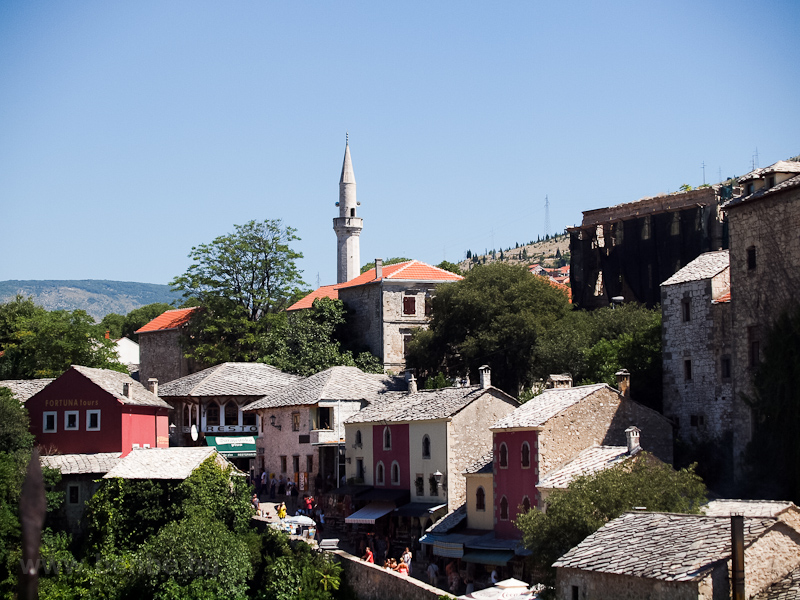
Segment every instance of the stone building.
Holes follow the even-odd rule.
[[[731,332],[734,394],[734,458],[737,462],[751,437],[753,423],[750,409],[742,399],[742,395],[750,395],[753,369],[759,363],[766,334],[777,317],[788,308],[796,305],[800,289],[800,161],[780,161],[768,167],[758,169],[739,179],[743,193],[724,205],[730,232],[730,269],[732,328]]]
[[[731,566],[732,528],[735,518],[664,513],[628,512],[608,523],[556,561],[556,593],[558,600],[638,600],[642,598],[709,600],[730,598],[734,571]],[[775,517],[740,517],[742,546],[744,561],[744,598],[751,598],[790,576],[800,564],[800,535],[796,527],[796,508]]]
[[[154,319],[135,332],[139,337],[139,380],[145,382],[152,378],[157,380],[162,384],[185,376],[192,372],[192,366],[189,361],[184,355],[180,343],[180,337],[182,329],[190,319],[195,308],[169,310]]]
[[[731,296],[729,258],[728,250],[702,254],[665,281],[661,287],[663,384],[664,414],[672,420],[678,437],[687,442],[714,441],[731,452],[734,400],[730,300]]]
[[[0,387],[4,387],[10,390],[16,399],[22,404],[26,403],[28,399],[43,389],[52,382],[55,378],[39,378],[41,379],[23,380],[0,380]]]
[[[689,191],[644,198],[634,202],[583,212],[582,225],[568,229],[570,236],[572,302],[582,308],[609,306],[612,298],[620,296],[626,300],[653,306],[660,301],[659,285],[702,253],[727,248],[727,236],[723,213],[720,209],[722,202],[731,197],[731,187],[717,185]]]

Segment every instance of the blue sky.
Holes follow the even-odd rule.
[[[6,0],[0,4],[0,220],[4,245],[0,279],[105,279],[165,283],[188,268],[188,250],[250,220],[276,218],[297,229],[306,283],[334,283],[336,238],[332,230],[345,135],[348,130],[364,228],[361,239],[362,264],[376,257],[408,256],[432,263],[461,259],[466,251],[505,247],[544,235],[545,196],[549,197],[551,233],[581,222],[581,212],[703,183],[702,162],[707,182],[749,171],[757,149],[760,166],[800,154],[799,2],[787,1],[428,2],[121,2]]]

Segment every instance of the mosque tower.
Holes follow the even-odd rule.
[[[346,139],[346,145],[343,164],[339,186],[339,200],[336,204],[339,208],[339,216],[333,219],[333,227],[337,237],[337,283],[344,283],[360,275],[360,253],[359,238],[363,225],[363,220],[357,217],[357,208],[360,204],[356,199],[356,183],[349,148],[349,134]]]

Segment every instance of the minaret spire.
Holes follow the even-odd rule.
[[[360,251],[359,238],[363,225],[363,220],[356,215],[358,203],[356,199],[356,183],[349,146],[349,132],[346,132],[346,145],[339,185],[339,201],[337,205],[339,209],[339,217],[333,219],[333,226],[337,236],[337,283],[343,283],[360,275]]]

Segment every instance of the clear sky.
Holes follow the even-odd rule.
[[[304,275],[309,286],[336,282],[335,237],[332,227],[346,132],[349,131],[363,227],[360,261],[404,255],[431,263],[528,241],[545,233],[545,195],[549,198],[550,234],[580,222],[582,212],[703,183],[703,162],[707,183],[749,171],[757,150],[759,166],[800,154],[800,4],[797,0],[531,1],[316,2],[3,0],[0,4],[0,221],[3,244],[0,279],[102,279],[166,283],[187,269],[189,250],[252,219],[276,218],[298,230]]]

